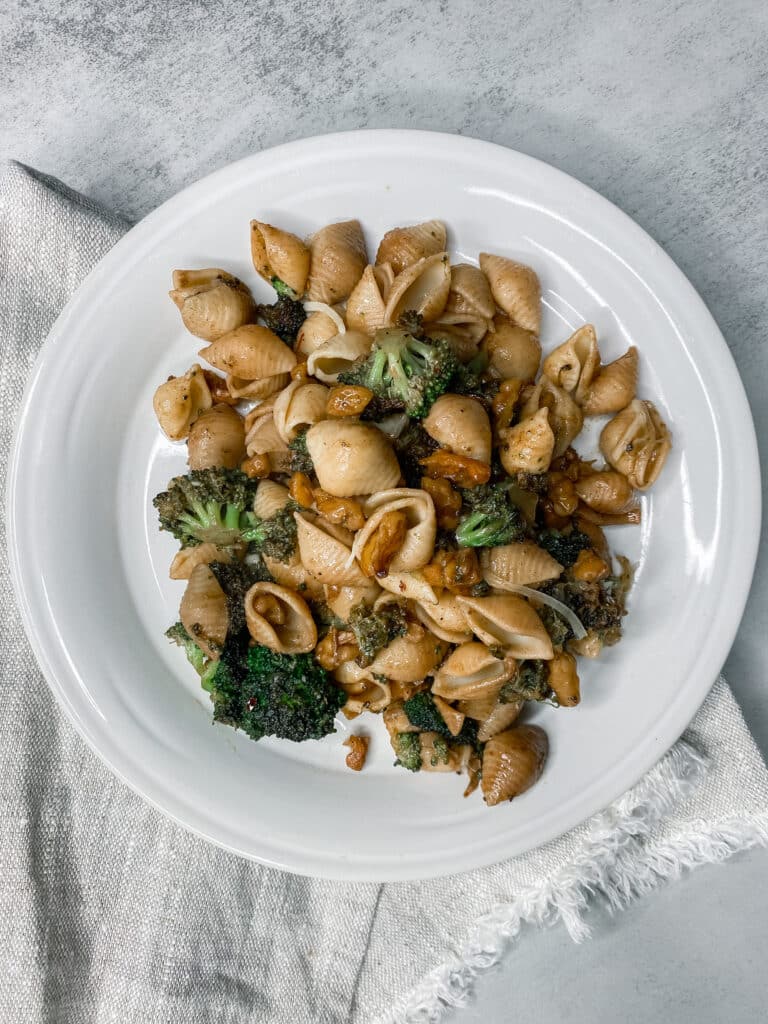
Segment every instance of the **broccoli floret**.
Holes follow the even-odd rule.
[[[297,526],[294,517],[294,513],[297,507],[292,501],[268,519],[261,519],[253,513],[247,513],[247,526],[243,529],[242,538],[249,543],[251,551],[255,551],[283,561],[289,559],[296,549]]]
[[[280,298],[288,298],[293,300],[297,300],[298,296],[295,290],[290,287],[287,283],[277,276],[273,276],[270,282]]]
[[[409,488],[420,488],[424,470],[421,461],[438,449],[439,445],[423,428],[419,423],[411,422],[395,440],[394,445],[403,476]]]
[[[537,608],[537,612],[549,635],[553,645],[560,648],[567,640],[571,639],[574,635],[573,631],[570,625],[555,609],[551,608],[547,605],[543,605]]]
[[[587,630],[598,635],[604,644],[608,646],[617,643],[621,636],[621,621],[626,612],[626,599],[631,581],[631,574],[625,564],[622,576],[610,576],[598,582],[589,582],[573,580],[552,581],[542,586],[542,590],[559,600],[571,608]]]
[[[580,552],[585,549],[591,547],[591,541],[586,535],[573,528],[569,533],[556,530],[545,530],[539,535],[538,542],[553,558],[566,568],[572,566],[576,561]]]
[[[488,407],[499,386],[499,381],[492,379],[486,379],[484,375],[488,365],[488,358],[486,354],[481,352],[467,364],[457,364],[450,386],[451,392],[475,398]]]
[[[346,700],[345,694],[333,684],[329,675],[309,654],[291,655],[276,653],[260,645],[249,648],[245,657],[226,658],[226,649],[214,678],[214,720],[240,728],[256,741],[268,735],[299,742],[320,738],[334,731],[334,717]]]
[[[467,744],[477,747],[477,722],[471,719],[466,718],[458,734],[453,736],[447,726],[430,692],[423,689],[404,702],[403,708],[409,721],[422,732],[436,732],[450,745],[462,745]]]
[[[546,661],[536,659],[523,661],[520,665],[515,676],[502,686],[499,696],[500,702],[507,703],[521,699],[526,700],[543,701],[549,699],[552,693],[549,683],[549,673]]]
[[[432,746],[433,752],[430,759],[430,763],[434,768],[440,763],[448,765],[449,756],[449,746],[447,740],[441,736],[436,736]]]
[[[192,546],[208,541],[223,547],[240,542],[243,528],[248,526],[248,511],[251,507],[257,484],[238,469],[215,468],[194,470],[188,474],[171,479],[167,490],[155,496],[153,503],[158,512],[161,530],[169,531],[185,546]]]
[[[203,689],[210,691],[212,687],[212,680],[216,670],[217,663],[207,657],[203,651],[189,634],[181,622],[177,622],[167,630],[165,634],[168,639],[182,648],[188,660],[200,677]]]
[[[401,605],[394,603],[384,604],[376,613],[362,601],[350,611],[348,624],[354,633],[360,652],[358,663],[361,667],[366,667],[374,660],[379,651],[386,647],[392,640],[405,634],[407,627],[405,613]]]
[[[401,408],[412,418],[424,418],[435,400],[446,391],[451,380],[459,365],[450,346],[446,341],[417,338],[403,329],[385,329],[377,332],[370,355],[338,377],[342,383],[366,386],[380,402],[388,403],[388,407]]]
[[[257,304],[257,314],[263,320],[267,327],[280,337],[284,342],[291,345],[295,343],[298,332],[307,317],[303,306],[292,289],[278,278],[272,278],[272,284],[278,294],[278,300],[273,304]]]
[[[406,310],[400,317],[397,325],[417,339],[423,339],[425,335],[423,324],[423,315],[413,310]]]
[[[419,733],[397,733],[392,742],[397,758],[395,764],[413,772],[419,771],[422,765],[420,737]]]
[[[308,451],[306,439],[307,431],[305,430],[296,435],[294,439],[289,442],[289,448],[291,452],[291,463],[290,467],[292,472],[300,472],[309,475],[314,474],[314,465]]]
[[[468,506],[468,513],[461,517],[455,535],[458,545],[466,547],[484,547],[501,545],[524,538],[526,534],[524,522],[520,509],[509,503],[506,484],[500,483],[480,486],[463,492],[463,503]]]

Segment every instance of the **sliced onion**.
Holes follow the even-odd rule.
[[[305,313],[320,312],[329,317],[336,326],[338,330],[338,334],[346,334],[346,326],[343,319],[338,312],[329,305],[325,303],[316,301],[305,301],[302,303]]]
[[[394,438],[398,438],[409,422],[409,416],[405,413],[394,413],[383,418],[379,421],[374,423],[380,430],[388,436]]]
[[[486,580],[492,587],[524,596],[534,601],[538,601],[552,608],[567,621],[577,639],[581,639],[587,635],[587,631],[577,616],[566,604],[547,594],[526,586],[507,582],[489,571],[485,575]]]

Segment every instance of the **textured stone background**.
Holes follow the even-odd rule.
[[[302,136],[356,127],[413,127],[456,131],[508,145],[551,162],[600,191],[634,217],[678,262],[712,309],[740,366],[763,447],[768,439],[768,6],[761,0],[635,0],[574,0],[533,5],[499,0],[439,0],[359,2],[180,2],[5,1],[0,26],[0,155],[33,164],[131,218],[138,218],[185,185],[234,158]],[[767,854],[759,852],[725,868],[702,870],[617,919],[601,921],[594,942],[574,950],[559,930],[528,937],[461,1019],[505,1022],[516,1009],[535,1005],[541,1020],[633,1022],[661,1019],[754,1021],[764,1014],[761,943],[768,918]],[[763,554],[745,619],[726,671],[764,754],[768,750],[767,559]]]

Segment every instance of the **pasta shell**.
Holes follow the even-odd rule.
[[[381,267],[367,266],[361,278],[348,298],[346,306],[346,321],[349,328],[372,336],[379,329],[386,325],[386,308],[385,301],[394,279],[390,265],[386,264]]]
[[[496,658],[483,643],[469,642],[461,645],[454,650],[443,663],[435,676],[432,688],[433,692],[449,701],[458,700],[475,700],[492,695],[494,700],[503,684],[513,677],[516,671],[515,660]]]
[[[279,337],[266,327],[248,323],[220,337],[210,345],[200,351],[199,355],[211,365],[225,373],[249,382],[290,372],[296,364],[296,355]]]
[[[435,255],[419,260],[399,273],[392,284],[387,300],[385,314],[387,323],[395,327],[404,313],[412,311],[422,316],[425,321],[437,320],[445,308],[450,290],[450,266],[447,254],[442,252]]]
[[[324,597],[324,591],[323,587],[302,564],[297,551],[286,561],[280,561],[270,556],[264,555],[263,559],[268,571],[275,581],[282,586],[294,591],[301,591],[304,596],[313,601],[322,601]]]
[[[367,262],[366,247],[360,223],[356,219],[327,225],[310,237],[309,244],[311,258],[307,292],[308,299],[332,305],[347,298],[362,275]]]
[[[535,387],[528,389],[520,411],[521,419],[524,420],[533,415],[536,411],[546,407],[549,411],[549,424],[554,435],[554,444],[553,457],[557,458],[564,453],[583,427],[583,413],[572,397],[563,389],[553,384],[543,373]]]
[[[213,562],[219,562],[227,564],[232,562],[232,556],[228,550],[209,542],[205,542],[195,546],[182,548],[177,552],[172,561],[169,573],[170,578],[176,580],[189,579],[195,568],[199,565],[208,565]]]
[[[226,380],[227,388],[232,398],[240,400],[253,400],[267,398],[280,391],[290,383],[290,376],[287,372],[253,381],[246,380],[232,375],[227,375]]]
[[[314,522],[295,512],[295,520],[297,524],[297,544],[302,565],[322,584],[337,586],[365,587],[368,581],[352,557],[351,546],[332,534],[329,528],[330,524],[319,518]]]
[[[419,489],[396,488],[390,490],[378,491],[365,503],[365,511],[369,517],[365,525],[356,535],[352,549],[353,555],[359,560],[366,545],[380,527],[383,517],[394,511],[401,511],[407,516],[407,525],[403,543],[388,565],[393,572],[406,572],[421,568],[429,562],[433,554],[436,534],[436,515],[433,501],[427,492]]]
[[[263,279],[271,283],[276,278],[288,285],[297,295],[303,295],[309,271],[310,257],[309,249],[297,236],[268,224],[253,219],[250,224],[251,230],[251,251],[254,268]]]
[[[296,351],[306,357],[336,335],[345,333],[346,327],[343,320],[336,310],[329,306],[310,312],[297,333]],[[325,305],[319,303],[315,304],[322,307]],[[305,309],[309,305],[315,305],[307,303]]]
[[[212,342],[229,332],[249,322],[255,314],[255,305],[247,286],[236,277],[218,268],[209,268],[201,270],[178,270],[173,272],[173,290],[168,293],[180,311],[182,320],[190,333],[206,341]]]
[[[383,236],[376,255],[376,265],[389,263],[396,274],[401,273],[406,268],[420,260],[445,251],[447,235],[445,224],[439,220],[432,220],[412,226],[396,228],[389,231]]]
[[[493,330],[486,337],[485,344],[491,366],[504,379],[518,379],[524,381],[534,380],[538,372],[541,355],[541,346],[537,336],[532,332],[514,324],[504,315],[497,315],[493,321]]]
[[[200,564],[194,568],[189,577],[186,589],[180,604],[179,617],[186,630],[208,657],[218,658],[225,640],[229,624],[229,617],[226,597],[215,576],[207,564]]]
[[[288,488],[270,479],[263,479],[258,484],[253,504],[253,512],[261,519],[267,519],[271,518],[284,508],[290,502],[290,494]]]
[[[345,710],[354,714],[358,714],[366,710],[376,713],[386,709],[392,699],[392,686],[385,678],[375,679],[369,669],[362,669],[352,660],[341,664],[334,672],[334,678],[339,686],[347,695]]]
[[[580,683],[576,665],[576,661],[572,654],[564,651],[557,651],[549,666],[549,684],[560,707],[574,707],[580,703]]]
[[[461,730],[465,720],[465,715],[442,698],[438,696],[433,696],[434,705],[438,710],[445,724],[452,736],[457,736]]]
[[[494,736],[510,727],[519,716],[524,704],[522,700],[503,703],[498,697],[487,717],[482,722],[478,730],[478,740],[482,743],[486,742]]]
[[[293,381],[278,395],[274,405],[274,422],[279,435],[286,443],[290,443],[299,433],[325,417],[328,388],[314,381],[297,379]]]
[[[177,441],[187,437],[191,425],[200,414],[211,407],[212,403],[211,393],[202,370],[198,364],[194,364],[183,376],[171,378],[156,389],[153,399],[153,407],[160,426],[169,439]]]
[[[605,458],[614,469],[624,474],[631,485],[640,490],[646,490],[657,478],[671,449],[671,435],[652,402],[635,399],[605,426],[600,437],[600,448]]]
[[[306,435],[307,450],[313,463],[320,486],[335,497],[351,497],[368,494],[396,486],[400,478],[400,468],[392,447],[382,432],[370,424],[340,420],[324,420],[309,428]]]
[[[472,748],[467,745],[455,746],[446,746],[442,737],[437,732],[425,732],[420,734],[421,762],[422,771],[439,772],[460,772],[467,764],[472,754]]]
[[[512,427],[502,429],[499,433],[500,440],[499,454],[503,467],[508,474],[513,475],[518,472],[525,472],[536,474],[544,472],[549,468],[555,445],[555,436],[549,424],[549,411],[546,407],[539,410],[532,416]]]
[[[371,338],[361,332],[349,330],[330,339],[310,354],[307,361],[307,368],[310,375],[327,384],[337,383],[339,373],[349,369],[359,359],[369,354],[371,349]]]
[[[496,589],[505,589],[509,585],[527,585],[559,578],[563,570],[562,566],[547,552],[531,541],[523,541],[495,547],[483,552],[482,561],[484,578]]]
[[[396,700],[389,704],[385,710],[382,717],[386,728],[391,738],[400,733],[411,733],[419,731],[418,726],[414,726],[408,718],[404,708],[402,700]]]
[[[456,264],[451,269],[451,285],[445,313],[476,316],[488,321],[494,318],[496,307],[487,278],[480,269],[469,264]]]
[[[372,607],[381,593],[381,589],[375,580],[366,580],[366,586],[325,586],[325,602],[335,616],[343,622],[347,622],[353,609],[362,603]]]
[[[531,606],[521,597],[509,594],[479,598],[458,596],[457,600],[462,605],[468,626],[479,640],[493,648],[502,647],[509,657],[517,659],[551,659],[553,655],[551,640],[540,618]]]
[[[635,397],[638,379],[638,350],[632,346],[618,359],[602,367],[592,383],[583,399],[582,406],[585,415],[598,415],[619,412],[629,404]]]
[[[491,428],[488,415],[481,402],[474,398],[447,393],[435,400],[422,425],[427,432],[440,446],[454,453],[488,464],[491,456]]]
[[[492,806],[519,796],[536,783],[541,776],[548,753],[548,741],[546,733],[537,725],[520,725],[492,737],[486,744],[483,755],[481,787],[486,804]]]
[[[633,504],[634,493],[628,480],[620,473],[613,471],[594,472],[576,481],[574,487],[579,498],[592,509],[601,513],[621,513]]]
[[[217,467],[233,469],[238,467],[246,456],[244,423],[243,419],[232,406],[218,403],[200,415],[191,427],[188,440],[188,463],[191,469],[196,470]]]
[[[432,587],[420,571],[416,571],[403,573],[389,572],[386,577],[379,578],[378,582],[382,589],[401,598],[408,599],[423,605],[437,604],[438,599]]]
[[[447,650],[447,645],[439,641],[420,625],[415,625],[410,627],[406,634],[391,641],[389,645],[380,651],[369,667],[372,676],[383,676],[395,682],[417,682],[433,672],[443,659]]]
[[[457,706],[467,717],[479,722],[485,721],[492,712],[499,700],[499,691],[502,686],[497,686],[494,690],[490,691],[488,695],[475,698],[463,699],[458,701]],[[523,702],[512,702],[513,706],[518,703]]]
[[[245,415],[244,422],[247,434],[264,421],[273,420],[274,406],[277,395],[272,395],[257,404]]]
[[[447,590],[442,592],[436,604],[416,604],[414,608],[417,618],[438,638],[453,644],[461,644],[472,640],[473,633],[467,626],[463,611],[454,594]]]
[[[272,455],[273,453],[288,452],[288,445],[281,439],[274,421],[273,416],[257,420],[246,436],[246,449],[248,456],[261,455]]]
[[[513,323],[539,336],[541,321],[541,291],[539,279],[535,272],[529,267],[507,258],[486,253],[480,253],[479,258],[480,268],[487,277],[495,302]]]
[[[318,641],[316,625],[306,601],[294,591],[271,582],[258,582],[251,587],[245,597],[245,614],[248,631],[255,642],[276,652],[286,654],[308,653],[314,649]]]
[[[594,327],[590,324],[586,324],[573,333],[570,338],[550,353],[543,362],[542,371],[554,384],[572,395],[577,403],[582,404],[600,366],[600,357]]]

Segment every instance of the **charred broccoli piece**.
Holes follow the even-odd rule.
[[[508,703],[521,699],[526,700],[543,701],[549,699],[552,693],[549,683],[549,675],[547,663],[540,659],[522,661],[515,676],[502,686],[498,699],[503,703]]]
[[[553,646],[560,647],[575,635],[568,621],[554,609],[546,605],[542,605],[536,609],[552,642]]]
[[[466,718],[459,733],[455,737],[449,730],[430,692],[423,689],[404,702],[403,708],[411,724],[415,726],[422,732],[437,732],[449,745],[461,745],[468,744],[477,748],[477,722],[471,719]]]
[[[485,484],[462,492],[463,503],[468,507],[467,513],[461,517],[455,535],[458,545],[465,547],[487,547],[501,545],[525,538],[526,531],[522,515],[518,507],[509,503],[506,483]]]
[[[223,547],[234,544],[242,540],[242,530],[248,526],[248,511],[252,505],[257,483],[239,470],[218,468],[195,470],[171,480],[166,491],[159,493],[152,501],[158,512],[161,530],[169,531],[185,546],[192,546],[208,541]]]
[[[494,379],[486,379],[484,375],[488,365],[488,356],[484,353],[480,353],[467,364],[457,364],[450,386],[451,392],[475,398],[488,407],[499,386],[499,382]]]
[[[277,653],[261,646],[253,646],[243,655],[226,658],[226,649],[213,681],[214,721],[226,723],[241,729],[255,741],[270,735],[296,742],[320,738],[335,731],[334,718],[346,700],[345,693],[335,686],[327,672],[308,654],[290,655]]]
[[[293,440],[289,442],[289,448],[291,452],[291,471],[304,473],[310,475],[314,473],[314,465],[308,451],[307,446],[306,437],[307,431],[305,430],[296,435]]]
[[[410,488],[421,488],[421,480],[424,475],[424,468],[421,464],[421,460],[433,453],[440,445],[426,432],[419,423],[411,422],[394,442],[395,449],[406,484]]]
[[[571,529],[568,533],[556,530],[545,530],[539,535],[538,542],[553,558],[566,568],[572,566],[576,561],[581,551],[591,547],[591,541],[585,534],[575,529]]]
[[[278,295],[277,301],[273,304],[257,304],[257,315],[263,320],[267,327],[280,337],[285,343],[292,345],[295,343],[298,332],[306,318],[306,313],[302,304],[293,290],[279,278],[274,277],[271,282]]]
[[[212,687],[212,680],[217,667],[217,662],[210,660],[187,631],[181,622],[177,622],[166,630],[165,636],[171,641],[183,649],[188,660],[200,677],[203,689],[210,691]]]
[[[289,559],[296,549],[297,528],[294,516],[297,506],[291,501],[283,508],[267,519],[261,519],[252,512],[246,515],[247,522],[242,532],[243,539],[249,543],[251,551],[257,551],[264,555],[283,560]]]
[[[397,733],[392,742],[397,758],[395,764],[413,772],[419,771],[422,765],[420,735],[415,733]]]
[[[619,576],[613,575],[601,581],[591,582],[572,580],[551,581],[540,588],[572,609],[587,630],[596,634],[607,647],[614,644],[620,639],[622,618],[626,613],[626,600],[632,578],[631,569],[626,559],[620,559],[623,571]]]
[[[376,655],[394,639],[404,635],[407,627],[405,613],[401,605],[394,603],[384,604],[379,611],[375,612],[362,601],[350,611],[348,624],[354,633],[360,652],[357,663],[362,667],[366,667],[375,659]]]
[[[443,340],[420,339],[402,329],[385,329],[377,332],[371,354],[347,371],[339,375],[339,382],[367,387],[379,401],[385,403],[387,408],[401,408],[412,418],[424,418],[435,400],[446,391],[459,365],[449,344]]]

